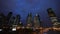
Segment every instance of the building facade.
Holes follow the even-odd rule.
[[[57,18],[53,10],[51,9],[53,8],[49,8],[47,9],[48,13],[48,14],[52,23],[54,27],[58,27],[58,23],[59,23]]]
[[[26,26],[31,27],[32,27],[32,14],[30,12],[27,17],[26,23],[27,22]]]
[[[34,18],[34,22],[33,20],[34,24],[34,28],[35,27],[39,28],[41,23],[40,20],[40,18],[38,14],[36,14]]]

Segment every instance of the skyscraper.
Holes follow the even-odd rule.
[[[5,24],[5,17],[3,13],[1,13],[0,16],[0,28],[2,28],[2,25]]]
[[[11,17],[12,15],[12,12],[9,12],[7,16],[7,18],[8,22]]]
[[[40,24],[40,18],[38,14],[36,14],[34,18],[34,27],[38,27],[36,28],[40,27],[41,22]]]
[[[14,22],[14,25],[16,25],[20,23],[20,15],[16,15]]]
[[[27,17],[26,23],[27,22],[26,26],[30,27],[31,25],[32,27],[32,14],[30,12]]]
[[[6,17],[6,25],[9,25],[9,21],[12,16],[12,12],[9,12],[7,16]]]
[[[15,18],[16,17],[12,16],[9,21],[9,25],[13,25],[14,23]]]
[[[16,31],[18,29],[16,27],[19,25],[20,21],[20,15],[16,15],[16,18],[15,16],[14,22],[12,26],[12,31]]]
[[[1,13],[0,16],[0,25],[6,24],[6,15],[5,17],[3,13]]]
[[[0,25],[2,25],[2,22],[3,16],[4,15],[0,14]]]
[[[47,9],[48,13],[48,14],[52,23],[55,28],[58,24],[59,23],[55,14],[53,10],[51,9],[53,8],[49,8]]]

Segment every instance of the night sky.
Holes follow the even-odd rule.
[[[52,8],[57,16],[58,17],[60,17],[59,15],[60,11],[60,0],[0,0],[0,14],[2,11],[5,15],[9,14],[7,13],[11,11],[13,12],[13,16],[17,16],[15,15],[20,14],[21,16],[21,21],[25,24],[26,24],[25,20],[26,20],[28,13],[30,13],[31,12],[33,16],[34,17],[37,12],[40,16],[42,22],[43,20],[42,25],[45,26],[51,26],[51,22],[50,22],[48,14],[46,10],[48,9],[46,8]]]

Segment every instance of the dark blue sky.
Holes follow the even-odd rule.
[[[22,15],[21,16],[22,23],[23,22],[25,22],[26,18],[28,13],[32,12],[34,18],[34,15],[37,13],[41,14],[40,15],[41,21],[44,21],[42,22],[44,26],[48,26],[46,25],[50,26],[51,23],[50,22],[48,19],[49,19],[48,16],[48,14],[46,10],[48,8],[53,8],[54,11],[59,18],[60,16],[59,17],[60,9],[60,0],[0,0],[0,12],[3,12],[6,16],[8,13],[8,12],[12,11],[14,16],[18,14]]]

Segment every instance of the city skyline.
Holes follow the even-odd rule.
[[[26,23],[25,24],[26,24],[26,27],[27,25],[35,25],[38,26],[38,24],[40,24],[40,26],[42,25],[42,27],[44,27],[43,25],[43,21],[41,21],[40,15],[38,13],[34,17],[32,17],[33,16],[32,13],[30,13],[27,15],[27,17],[26,17]],[[15,19],[13,18],[13,13],[12,12],[8,13],[8,15],[6,16],[7,17],[7,19],[9,22],[8,24],[10,24],[12,20],[11,20],[12,18],[15,21],[11,23],[16,25],[20,23],[20,20],[21,22],[24,23],[21,21],[21,16],[19,14],[15,16]],[[58,22],[58,19],[57,18],[59,18],[55,14],[52,8],[49,8],[47,9],[47,12],[49,16],[49,19],[51,21],[51,27],[54,24],[52,23],[54,21],[54,22]],[[45,27],[47,27],[46,25]],[[56,19],[55,18],[56,17]],[[57,21],[56,20],[57,19]],[[35,22],[37,22],[35,23]],[[42,23],[42,24],[41,24]],[[46,23],[45,23],[46,24]],[[37,25],[36,24],[37,24]],[[48,24],[47,24],[48,25]]]
[[[1,12],[5,14],[5,15],[9,14],[7,13],[11,11],[12,13],[13,11],[13,16],[16,16],[17,14],[21,15],[21,20],[25,25],[26,18],[29,12],[30,13],[31,12],[33,16],[32,17],[37,13],[39,13],[41,20],[41,21],[45,21],[43,23],[44,26],[51,26],[51,24],[48,17],[49,17],[47,11],[46,12],[47,8],[52,8],[57,16],[58,17],[60,18],[59,14],[60,16],[60,7],[59,9],[60,5],[60,0],[30,0],[32,1],[28,0],[0,0],[0,14]],[[59,20],[60,22],[60,19]],[[46,24],[45,25],[45,23],[46,23]],[[47,25],[48,24],[50,25]]]

